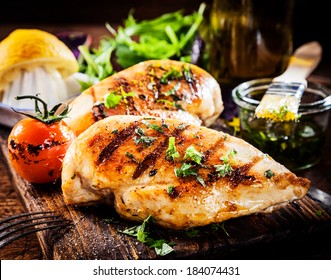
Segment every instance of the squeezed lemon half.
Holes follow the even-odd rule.
[[[47,69],[54,69],[58,71],[64,79],[69,76],[78,71],[79,67],[77,60],[71,50],[59,39],[55,36],[45,31],[37,29],[16,29],[11,33],[4,40],[0,42],[0,91],[5,89],[7,85],[18,77],[21,71],[31,71],[38,67],[43,67]]]

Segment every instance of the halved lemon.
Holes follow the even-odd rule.
[[[68,77],[78,71],[79,67],[77,60],[71,50],[59,39],[54,35],[38,29],[16,29],[11,33],[4,40],[0,42],[0,90],[2,90],[19,75],[21,70],[30,71],[38,67],[43,67],[47,69],[56,69],[61,75],[64,78]]]

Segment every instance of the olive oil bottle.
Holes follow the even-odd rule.
[[[233,86],[245,81],[258,78],[274,77],[282,73],[286,68],[293,49],[292,26],[292,19],[295,0],[213,0],[210,12],[210,36],[209,61],[208,70],[222,85]]]

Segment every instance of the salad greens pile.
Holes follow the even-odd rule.
[[[83,45],[79,46],[80,55],[78,60],[80,67],[80,72],[87,74],[90,80],[81,83],[83,89],[87,88],[97,82],[115,73],[119,70],[124,69],[142,61],[150,59],[173,59],[187,62],[191,62],[192,48],[193,43],[198,34],[199,28],[202,22],[206,4],[202,3],[198,10],[188,15],[184,15],[182,10],[164,14],[156,18],[143,20],[139,22],[134,18],[132,10],[123,24],[116,29],[106,22],[106,27],[112,36],[106,36],[100,40],[98,47],[90,49]]]

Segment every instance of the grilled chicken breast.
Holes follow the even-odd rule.
[[[116,115],[132,115],[155,116],[165,118],[173,118],[188,122],[195,124],[202,124],[209,127],[217,118],[223,110],[223,105],[220,86],[214,78],[204,70],[195,65],[173,60],[153,60],[140,63],[119,72],[105,79],[81,93],[70,105],[72,109],[65,120],[71,129],[78,135],[91,125],[96,122],[109,116]]]
[[[129,220],[142,221],[152,214],[158,224],[164,227],[174,229],[183,229],[215,223],[229,219],[263,211],[304,196],[308,190],[310,183],[307,179],[298,177],[283,166],[241,139],[201,126],[185,123],[174,119],[146,118],[138,116],[111,116],[91,126],[76,139],[67,152],[63,162],[62,181],[62,190],[66,204],[85,205],[104,203],[110,203],[122,217]]]

